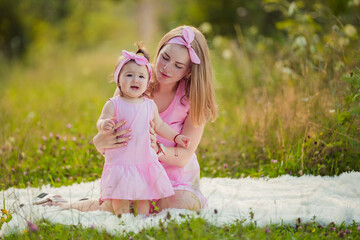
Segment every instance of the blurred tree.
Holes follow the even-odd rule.
[[[24,23],[22,22],[21,17],[17,9],[18,1],[14,1],[0,0],[0,58],[2,55],[8,58],[12,58],[16,56],[21,55],[24,51],[26,47],[26,36]]]
[[[11,1],[5,0],[0,0],[0,54],[1,54],[8,58],[13,58],[21,55],[26,51],[27,47],[33,40],[35,38],[32,26],[34,19],[37,19],[54,24],[66,18],[70,12],[69,7],[69,0],[31,0],[23,1],[15,0]]]
[[[67,17],[70,13],[70,1],[68,0],[28,0],[21,3],[19,10],[23,12],[23,13],[45,21],[54,23],[59,21]]]
[[[255,25],[263,34],[270,34],[274,29],[274,24],[278,19],[278,14],[274,12],[269,13],[264,10],[261,4],[261,0],[246,1],[242,0],[225,0],[221,1],[215,0],[183,0],[176,9],[175,20],[175,25],[186,23],[197,26],[204,22],[208,22],[210,23],[215,34],[228,35],[236,35],[234,25],[239,25],[243,28],[247,28]]]
[[[302,0],[295,1],[273,0],[255,0],[251,1],[239,0],[184,0],[174,3],[175,13],[171,17],[172,21],[167,20],[165,28],[170,28],[182,24],[189,24],[198,26],[204,22],[208,22],[211,24],[213,33],[230,36],[234,36],[236,33],[234,26],[238,25],[246,31],[247,28],[257,29],[259,34],[273,37],[279,33],[275,27],[275,23],[283,19],[283,14],[278,8],[270,11],[264,8],[264,4],[271,3],[275,5],[281,5],[284,1],[289,5],[291,3],[304,6],[304,11],[309,11],[316,12],[317,8],[325,7],[331,10],[328,13],[328,14],[348,23],[359,25],[358,12],[359,14],[359,0]],[[288,8],[284,8],[283,11],[292,11]]]

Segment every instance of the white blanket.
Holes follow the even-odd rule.
[[[149,217],[139,216],[135,217],[130,214],[125,214],[120,218],[108,212],[97,211],[89,212],[81,212],[77,210],[63,210],[58,207],[51,207],[35,206],[30,204],[37,195],[43,192],[62,195],[66,200],[73,201],[86,197],[98,199],[100,180],[57,188],[53,188],[48,185],[38,188],[30,188],[22,189],[10,188],[1,192],[0,200],[1,208],[5,197],[5,205],[14,218],[0,229],[0,236],[26,229],[28,220],[34,222],[45,219],[53,223],[71,224],[103,229],[112,234],[128,232],[137,232],[144,228],[158,225],[160,220],[164,221],[169,211],[172,218],[179,222],[183,221],[188,217],[201,217],[215,225],[232,224],[236,219],[250,221],[250,211],[254,214],[253,220],[258,226],[262,226],[273,223],[295,224],[297,218],[301,218],[303,222],[312,221],[315,215],[315,220],[321,224],[329,224],[330,222],[350,224],[354,221],[360,223],[360,172],[352,172],[333,177],[308,176],[296,177],[286,175],[276,178],[243,178],[239,179],[219,178],[201,178],[201,189],[208,200],[208,208],[201,210],[200,214],[186,210],[170,209]],[[18,207],[22,203],[26,203],[22,208]]]

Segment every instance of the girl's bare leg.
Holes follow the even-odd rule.
[[[113,199],[110,201],[105,201],[107,202],[111,202],[112,207],[114,214],[119,215],[130,212],[130,202],[127,200]]]
[[[186,209],[190,210],[197,211],[201,209],[201,205],[200,201],[197,197],[196,195],[191,192],[182,190],[177,190],[174,195],[166,198],[161,199],[155,204],[159,207],[159,211],[169,208]]]
[[[150,202],[147,200],[137,200],[139,201],[134,201],[134,215],[140,214],[145,215],[149,215],[150,206]]]

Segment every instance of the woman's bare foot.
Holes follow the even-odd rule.
[[[68,202],[59,195],[54,195],[46,193],[42,193],[37,196],[32,204],[34,205],[49,206],[57,206],[63,204]]]

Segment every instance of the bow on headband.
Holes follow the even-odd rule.
[[[184,27],[184,28],[182,32],[183,38],[179,36],[177,37],[175,37],[168,41],[168,43],[173,43],[182,45],[187,46],[191,61],[192,62],[196,64],[200,64],[200,60],[193,48],[192,48],[190,44],[194,39],[194,33],[192,29],[188,26]]]
[[[121,62],[119,63],[115,70],[114,75],[114,80],[117,84],[118,82],[119,75],[121,71],[121,70],[126,63],[132,60],[134,60],[136,64],[141,65],[141,66],[145,65],[149,73],[149,78],[147,87],[148,86],[149,86],[152,75],[152,70],[151,66],[148,61],[144,56],[138,55],[134,53],[123,50],[122,53],[122,55],[126,58]]]

